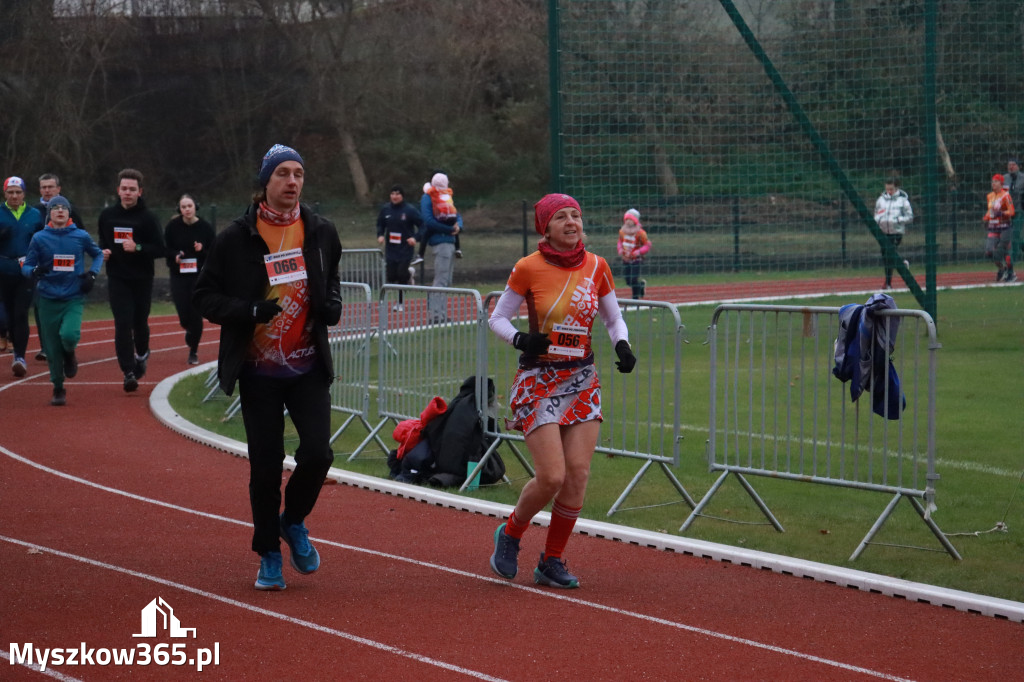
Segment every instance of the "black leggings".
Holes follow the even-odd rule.
[[[109,300],[114,319],[115,329],[115,350],[119,366],[123,373],[133,372],[135,368],[135,357],[145,355],[149,350],[150,331],[148,323],[152,297],[153,279],[125,279],[108,276]]]
[[[180,275],[170,274],[170,289],[173,302],[177,312],[180,326],[185,330],[185,342],[191,352],[197,352],[203,331],[203,318],[201,314],[192,303],[192,296],[198,275]]]
[[[299,442],[294,455],[296,467],[287,482],[284,495],[284,511],[290,523],[300,523],[312,511],[328,471],[333,463],[333,454],[330,447],[331,425],[331,405],[328,379],[318,367],[301,376],[285,378],[260,377],[244,371],[239,379],[239,392],[248,448],[250,471],[249,489],[254,528],[251,548],[258,554],[279,550],[279,515],[281,507],[281,480],[285,455],[284,440],[284,412],[286,408],[298,434]]]

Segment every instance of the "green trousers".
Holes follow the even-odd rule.
[[[84,305],[84,297],[78,297],[68,300],[56,300],[38,297],[39,320],[42,330],[43,349],[46,353],[51,381],[56,389],[63,388],[64,376],[64,355],[75,350],[81,337],[81,330]]]

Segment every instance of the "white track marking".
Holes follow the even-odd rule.
[[[651,624],[661,625],[774,653],[886,680],[903,681],[908,679],[809,654],[715,631],[573,597],[551,591],[513,583],[494,577],[486,576],[429,562],[320,538],[311,538],[317,542],[325,545],[431,569],[466,578],[504,585],[536,595],[639,620]],[[47,552],[178,588],[213,599],[316,629],[418,660],[423,658],[388,645],[378,643],[312,623],[294,620],[287,616],[264,610],[224,597],[113,565],[43,547],[37,548]],[[249,522],[201,511],[128,492],[93,482],[37,463],[0,446],[0,452],[15,460],[54,476],[134,500],[240,526],[251,526]],[[0,535],[0,539],[28,547],[36,545]],[[424,659],[433,665],[433,659]]]

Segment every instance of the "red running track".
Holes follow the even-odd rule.
[[[497,520],[341,485],[328,485],[308,523],[324,562],[319,573],[303,577],[286,567],[287,591],[267,594],[251,589],[258,562],[251,552],[245,462],[177,436],[159,424],[149,411],[148,395],[156,381],[186,368],[182,334],[172,318],[154,318],[150,371],[137,394],[124,394],[113,354],[111,322],[89,323],[82,338],[80,374],[68,383],[68,407],[52,408],[45,364],[31,360],[29,377],[15,382],[0,364],[0,561],[0,680],[41,680],[44,674],[8,661],[28,647],[90,651],[94,664],[48,666],[65,679],[445,680],[449,679],[708,680],[1022,680],[1024,633],[1022,625],[768,572],[589,537],[573,537],[567,559],[584,586],[572,592],[535,588],[529,575],[543,542],[543,531],[534,527],[525,537],[519,577],[511,583],[495,578],[486,565]],[[182,644],[180,659],[195,659],[201,649],[218,650],[219,661],[197,674],[194,665],[99,665],[106,650],[154,648]],[[141,610],[159,596],[171,607],[182,628],[196,628],[191,638],[143,638]],[[200,349],[203,361],[214,357],[215,328]]]

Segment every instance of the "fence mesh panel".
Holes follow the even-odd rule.
[[[614,261],[616,236],[625,209],[637,207],[654,244],[646,266],[650,274],[742,270],[772,271],[882,265],[878,241],[833,172],[832,162],[848,177],[855,194],[871,213],[888,177],[898,178],[918,216],[898,250],[918,274],[926,256],[925,219],[936,221],[935,263],[984,262],[982,217],[992,174],[1006,172],[1009,158],[1024,153],[1024,54],[1020,39],[1024,10],[1019,3],[855,2],[826,0],[817,2],[553,0],[553,184],[580,199],[587,213],[591,249]],[[781,93],[780,84],[788,88],[827,149],[816,144]],[[928,154],[930,102],[935,106],[937,154]],[[935,59],[935,92],[925,87],[927,57]],[[758,47],[745,42],[729,8],[734,9]],[[756,50],[761,48],[780,78],[772,80]],[[935,21],[935,45],[929,48],[925,29],[929,18]],[[926,194],[926,179],[939,185]]]

